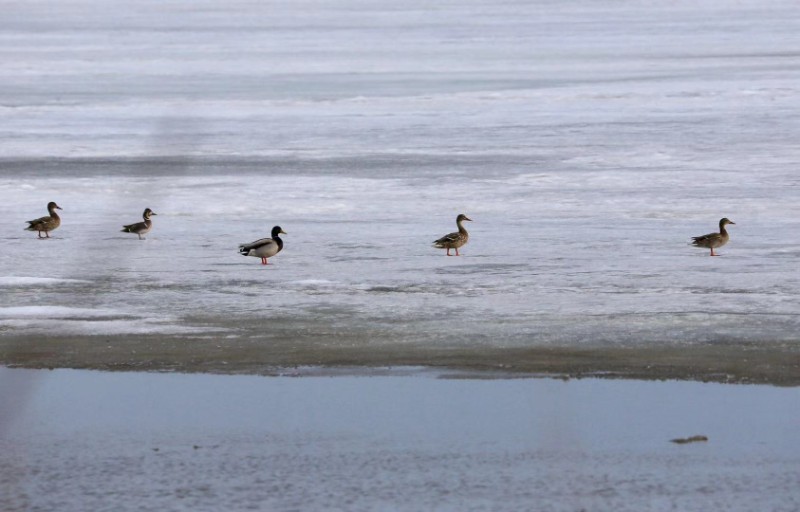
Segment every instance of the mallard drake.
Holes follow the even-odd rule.
[[[63,209],[54,202],[49,202],[47,208],[50,215],[26,222],[30,225],[24,229],[26,230],[33,231],[38,231],[38,237],[41,238],[49,238],[49,232],[58,228],[61,222],[59,215],[54,211],[57,209]],[[42,232],[44,232],[46,236],[42,237]]]
[[[122,232],[131,233],[136,233],[141,241],[144,238],[141,236],[147,233],[152,229],[152,221],[150,217],[157,214],[150,209],[151,208],[146,208],[143,213],[143,220],[145,221],[123,226]]]
[[[469,238],[469,234],[462,224],[463,221],[472,221],[465,214],[459,214],[456,219],[458,230],[459,231],[448,234],[433,242],[434,247],[447,250],[446,256],[451,256],[450,251],[451,249],[455,249],[455,255],[459,256],[458,249],[467,243]]]
[[[692,244],[697,247],[710,248],[711,251],[710,256],[719,256],[715,254],[714,249],[724,246],[729,240],[729,235],[725,228],[727,224],[735,225],[735,223],[726,218],[722,218],[719,222],[719,233],[712,233],[696,237],[692,237],[693,241]]]
[[[268,265],[268,258],[273,257],[282,250],[284,244],[278,234],[288,234],[282,230],[280,226],[274,226],[271,232],[271,238],[266,238],[257,240],[248,244],[241,244],[238,252],[244,256],[252,256],[261,258],[262,265]]]

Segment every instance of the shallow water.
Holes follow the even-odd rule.
[[[211,3],[184,2],[98,2],[18,3],[0,21],[0,114],[0,240],[0,336],[145,334],[226,336],[266,340],[271,324],[336,345],[415,342],[459,346],[765,342],[794,345],[800,325],[797,262],[800,255],[797,163],[798,77],[796,6],[793,2],[669,2],[486,2],[375,4],[369,2]],[[238,244],[266,236],[275,223],[287,230],[286,249],[265,268],[235,252]],[[469,214],[471,238],[461,258],[446,258],[429,243],[452,229],[458,212]],[[689,237],[713,231],[722,215],[737,221],[720,259],[688,245]],[[22,229],[25,220],[41,216],[50,199],[63,206],[63,226],[44,242]],[[117,230],[137,220],[146,206],[159,213],[145,242]]]
[[[800,504],[797,468],[800,463],[800,445],[795,437],[800,420],[800,389],[670,382],[524,379],[508,380],[454,380],[416,369],[399,369],[374,377],[265,377],[12,370],[0,368],[0,506],[5,510],[357,510],[687,510],[796,510]],[[678,445],[670,439],[706,435],[709,441]]]

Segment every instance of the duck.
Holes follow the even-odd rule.
[[[57,203],[50,201],[46,207],[50,215],[33,220],[27,221],[29,225],[25,230],[38,232],[38,238],[49,238],[49,232],[58,228],[62,222],[56,211],[63,209],[56,204]],[[46,236],[42,237],[42,232],[44,232]]]
[[[271,233],[271,238],[265,238],[257,240],[248,244],[241,244],[238,252],[244,256],[252,256],[261,258],[262,265],[268,265],[268,258],[272,257],[279,253],[283,248],[284,244],[282,240],[279,236],[281,234],[288,234],[279,226],[273,226]]]
[[[469,234],[462,224],[463,221],[473,221],[464,214],[459,214],[456,220],[458,231],[448,234],[433,242],[434,247],[447,250],[446,256],[451,256],[450,251],[451,249],[455,249],[455,256],[460,256],[458,249],[467,243],[469,238]]]
[[[719,222],[719,233],[710,233],[702,236],[692,237],[692,245],[699,247],[711,249],[710,256],[720,256],[714,252],[714,249],[724,246],[729,240],[729,235],[726,229],[725,230],[726,225],[734,225],[736,224],[727,218],[722,218]]]
[[[130,233],[134,233],[138,235],[139,240],[143,240],[143,235],[149,232],[152,228],[152,223],[151,216],[158,215],[149,208],[146,208],[143,213],[143,217],[144,221],[128,225],[123,226],[122,232]]]

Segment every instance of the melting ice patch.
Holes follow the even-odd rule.
[[[45,305],[35,306],[0,307],[0,329],[24,332],[26,334],[75,335],[156,334],[184,334],[209,331],[206,327],[202,329],[186,325],[181,325],[174,317],[164,316],[151,318],[110,309],[98,309]]]
[[[0,276],[0,287],[14,287],[37,286],[70,285],[68,284],[89,284],[92,282],[87,280],[55,278],[18,276]]]
[[[4,307],[0,308],[0,319],[46,318],[67,320],[72,319],[103,319],[125,317],[130,317],[127,315],[123,315],[116,311],[104,309],[77,308],[61,306],[34,306]]]

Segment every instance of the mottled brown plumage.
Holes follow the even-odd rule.
[[[39,238],[49,238],[49,232],[58,228],[61,222],[59,215],[54,211],[57,209],[62,209],[54,202],[49,202],[47,208],[50,215],[26,222],[30,225],[24,229],[26,230],[33,231],[37,231]],[[42,232],[44,232],[46,236],[42,237]]]
[[[726,218],[722,218],[719,222],[719,233],[711,233],[696,237],[692,237],[693,241],[692,244],[698,247],[709,248],[711,251],[710,256],[719,256],[715,254],[714,249],[724,246],[729,240],[729,235],[725,227],[726,225],[730,224],[735,225],[735,223]]]
[[[456,232],[450,233],[439,239],[433,242],[434,247],[447,250],[446,256],[451,256],[450,250],[455,248],[456,256],[460,256],[458,249],[467,243],[469,238],[469,234],[462,224],[463,221],[472,221],[465,214],[459,214],[456,221],[457,223],[458,231]]]

